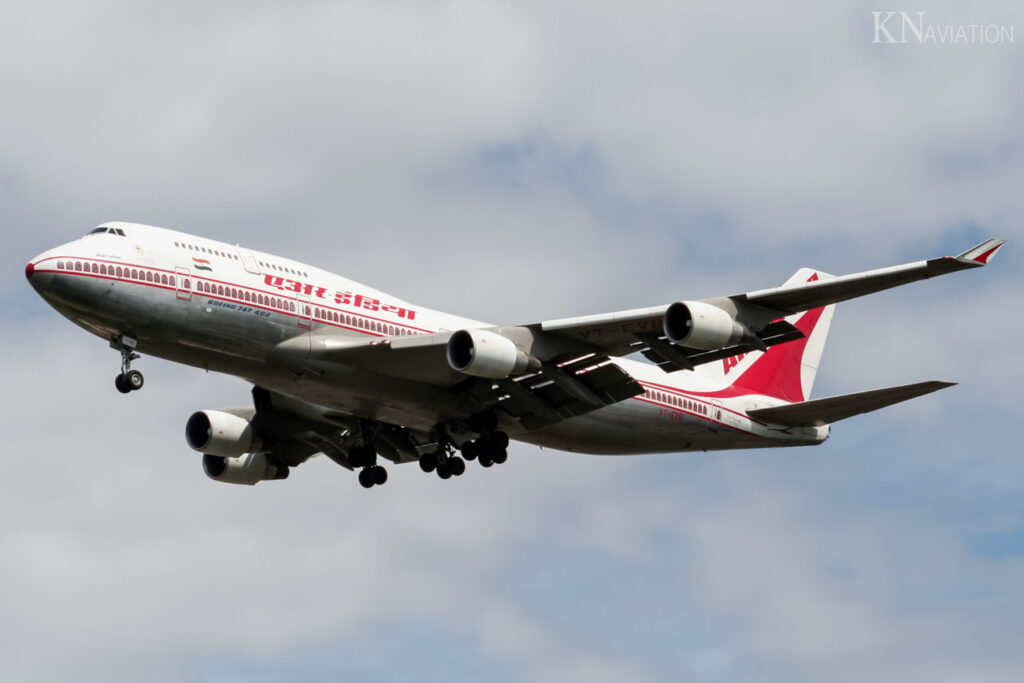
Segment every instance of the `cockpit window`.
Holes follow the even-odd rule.
[[[116,228],[105,226],[100,226],[87,233],[87,235],[102,234],[110,234],[124,237],[126,236],[124,230],[120,228]]]

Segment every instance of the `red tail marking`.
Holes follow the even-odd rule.
[[[818,323],[825,309],[823,307],[807,311],[794,325],[804,334],[804,338],[771,347],[736,381],[737,385],[756,393],[777,397],[790,402],[800,402],[806,400],[801,380],[801,364],[809,337]],[[818,281],[819,277],[815,271],[806,282]]]
[[[996,246],[977,257],[973,260],[978,263],[987,264],[988,259],[1003,245],[999,244],[1001,245]]]
[[[743,359],[746,355],[746,353],[741,353],[734,356],[728,357],[723,359],[723,370],[726,375],[732,368],[737,366]]]

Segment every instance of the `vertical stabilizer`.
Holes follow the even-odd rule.
[[[801,402],[809,399],[834,311],[836,305],[832,304],[786,317],[786,320],[794,325],[804,334],[804,338],[771,347],[765,352],[755,352],[724,360],[723,367],[727,381],[736,388],[742,388],[746,392],[774,397],[790,402]],[[832,278],[833,276],[804,267],[786,282],[784,286],[789,286]]]

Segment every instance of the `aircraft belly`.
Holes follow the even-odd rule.
[[[775,447],[793,445],[811,445],[810,441],[781,434],[758,433],[735,429],[690,414],[653,405],[642,400],[631,399],[550,426],[535,432],[513,434],[515,439],[541,446],[578,453],[614,455],[683,452]]]

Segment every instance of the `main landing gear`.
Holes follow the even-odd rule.
[[[435,451],[421,456],[419,462],[421,469],[428,473],[435,471],[441,479],[448,479],[454,476],[461,476],[466,470],[466,461],[476,460],[485,468],[506,462],[509,439],[504,431],[494,431],[463,443],[460,449],[461,456],[454,454],[454,447],[445,440]]]
[[[123,335],[111,341],[111,347],[120,352],[122,360],[121,367],[121,372],[115,379],[115,387],[122,393],[126,394],[141,389],[144,384],[144,378],[141,372],[130,368],[132,361],[140,358],[139,354],[135,353],[136,339]]]
[[[353,449],[349,454],[349,462],[354,467],[361,467],[358,477],[359,483],[365,488],[369,489],[376,485],[383,485],[388,479],[387,469],[376,463],[377,454],[371,446],[363,446]]]

